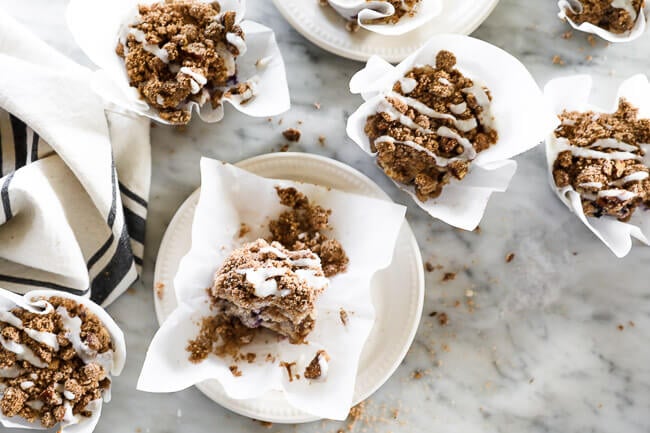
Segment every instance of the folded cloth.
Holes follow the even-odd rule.
[[[102,101],[91,88],[90,81],[92,72],[60,54],[0,10],[0,219],[0,286],[21,293],[40,288],[56,289],[88,297],[106,307],[135,281],[141,268],[151,169],[149,120],[122,113],[107,112]]]

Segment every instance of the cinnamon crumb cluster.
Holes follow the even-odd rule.
[[[156,109],[161,118],[173,124],[186,124],[190,120],[192,102],[202,106],[208,102],[214,109],[220,106],[223,98],[236,96],[244,101],[251,99],[255,95],[251,83],[236,83],[236,58],[246,51],[244,31],[236,24],[235,11],[222,11],[219,2],[206,3],[195,0],[167,0],[162,2],[138,6],[139,14],[137,22],[126,28],[116,48],[117,54],[124,59],[130,85],[138,90],[139,94],[151,107]]]
[[[585,23],[589,23],[615,34],[620,34],[628,32],[634,28],[636,21],[644,6],[646,0],[632,0],[618,4],[610,0],[579,0],[580,7],[575,9],[569,7],[566,11],[567,17],[575,23],[579,25]]]
[[[330,239],[325,233],[329,228],[329,217],[332,211],[311,203],[305,195],[294,188],[276,188],[281,204],[290,208],[268,224],[271,232],[270,241],[278,242],[291,250],[310,250],[319,256],[326,278],[346,271],[349,260],[340,242],[335,239]]]
[[[377,113],[368,117],[364,131],[370,140],[372,151],[377,153],[377,163],[393,181],[414,187],[416,196],[423,202],[439,196],[451,179],[462,180],[468,173],[471,162],[478,154],[495,144],[498,138],[490,108],[492,98],[488,89],[478,82],[467,77],[456,68],[456,57],[452,52],[442,50],[436,55],[435,66],[427,65],[414,68],[398,81],[377,108]]]
[[[110,335],[97,316],[90,312],[86,307],[66,298],[53,297],[46,300],[53,308],[43,314],[38,314],[18,307],[4,312],[0,318],[0,400],[0,409],[5,417],[19,417],[31,423],[39,422],[42,427],[50,428],[64,421],[70,421],[76,416],[89,418],[92,414],[88,407],[91,402],[101,399],[103,392],[110,387],[110,378],[100,358],[111,359],[113,347]],[[71,321],[79,322],[80,330],[79,335],[81,347],[76,347],[69,334],[76,332],[67,325]]]
[[[617,110],[609,115],[605,113],[566,111],[560,115],[561,125],[554,131],[557,142],[563,150],[559,152],[553,166],[553,176],[556,187],[563,189],[571,188],[580,194],[585,215],[598,218],[604,216],[614,217],[621,221],[628,221],[639,207],[646,211],[650,206],[650,171],[644,160],[647,149],[642,148],[644,144],[650,143],[650,119],[638,119],[638,109],[621,97]]]

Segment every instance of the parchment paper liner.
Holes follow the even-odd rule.
[[[552,172],[553,164],[557,157],[559,150],[556,145],[555,135],[551,132],[546,141],[546,149],[549,179],[552,188],[563,203],[576,214],[581,221],[600,239],[608,246],[617,257],[623,257],[631,251],[633,237],[650,246],[650,211],[646,211],[641,208],[637,209],[628,223],[621,222],[614,218],[605,216],[600,218],[589,217],[585,216],[579,194],[571,187],[560,189],[555,186]],[[592,78],[587,75],[581,75],[555,79],[549,82],[544,89],[545,97],[556,114],[560,114],[563,110],[580,111],[615,112],[618,105],[618,98],[623,97],[639,109],[639,118],[650,118],[650,85],[645,75],[639,74],[623,82],[619,88],[617,96],[610,108],[606,109],[594,106],[589,103],[589,97],[592,90]],[[643,163],[650,167],[650,144],[643,146],[646,152]]]
[[[55,296],[70,299],[86,307],[97,316],[109,332],[114,346],[113,365],[110,373],[112,377],[119,376],[124,366],[126,359],[126,346],[123,332],[105,310],[88,299],[60,291],[50,290],[37,290],[29,292],[21,296],[0,288],[0,309],[5,311],[17,306],[35,312],[39,311],[42,305],[42,301],[32,301],[37,298],[43,298],[47,299]],[[110,388],[103,393],[103,400],[95,400],[86,407],[92,412],[92,417],[84,418],[76,424],[59,424],[57,428],[66,433],[93,433],[101,415],[102,403],[111,401]],[[20,417],[6,418],[0,410],[0,424],[7,428],[12,428],[34,430],[45,430],[38,421],[34,423],[30,423]]]
[[[390,264],[396,239],[404,218],[405,209],[388,201],[373,199],[308,184],[263,178],[219,161],[203,158],[201,162],[202,188],[192,227],[192,247],[180,264],[174,283],[179,306],[162,325],[151,343],[138,384],[138,390],[153,392],[175,392],[209,379],[217,379],[231,399],[249,399],[261,396],[270,390],[282,390],[291,406],[315,416],[340,420],[345,419],[351,406],[360,353],[374,323],[375,313],[371,300],[370,281],[374,274]],[[268,221],[289,208],[279,205],[275,186],[294,186],[316,203],[333,211],[330,220],[331,236],[341,242],[350,259],[348,271],[331,278],[329,287],[318,300],[316,327],[308,338],[309,344],[295,345],[275,339],[246,346],[242,351],[258,353],[254,363],[241,362],[237,364],[243,375],[234,378],[228,368],[234,362],[213,356],[196,365],[188,360],[187,343],[198,335],[198,321],[210,314],[206,289],[212,285],[213,276],[229,253],[239,245],[268,235]],[[287,371],[278,365],[282,361],[298,363],[293,372],[301,375],[318,350],[324,348],[331,357],[327,379],[323,381],[288,380]],[[239,240],[238,234],[242,222],[251,227],[251,232]],[[348,312],[349,319],[346,327],[340,322],[340,307]],[[276,357],[274,362],[265,362],[267,352]]]
[[[440,14],[443,8],[442,0],[422,0],[418,6],[417,12],[412,16],[404,16],[395,24],[386,23],[372,24],[368,24],[368,20],[379,19],[394,15],[395,9],[391,4],[385,1],[375,1],[369,2],[365,0],[328,0],[331,7],[340,15],[344,18],[351,21],[356,21],[361,28],[380,34],[388,36],[398,36],[412,31],[424,25]]]
[[[590,23],[586,22],[579,25],[567,17],[566,11],[571,9],[571,2],[579,2],[579,0],[558,0],[558,6],[560,10],[558,15],[560,19],[566,20],[574,29],[588,33],[594,34],[610,42],[616,43],[621,42],[628,42],[636,39],[642,35],[646,28],[646,20],[644,8],[642,8],[637,17],[633,29],[628,32],[621,34],[616,34]]]
[[[350,83],[350,92],[360,94],[366,102],[348,119],[347,133],[350,138],[369,154],[374,156],[364,129],[367,117],[375,113],[378,104],[393,84],[415,66],[435,63],[435,56],[441,50],[448,50],[454,53],[458,59],[457,67],[470,78],[475,78],[487,85],[493,97],[491,107],[499,137],[498,142],[488,149],[480,153],[472,163],[468,175],[461,181],[454,179],[444,187],[442,194],[437,198],[422,202],[415,196],[413,187],[397,183],[397,186],[411,195],[417,204],[432,216],[454,226],[467,230],[474,230],[479,223],[492,193],[506,191],[518,165],[511,158],[538,145],[555,125],[555,119],[545,102],[540,89],[526,68],[515,58],[506,52],[490,44],[470,37],[457,35],[440,35],[434,37],[419,50],[395,67],[377,57],[372,57],[364,68],[353,77]]]
[[[137,90],[130,86],[124,62],[115,52],[121,29],[131,23],[138,14],[136,5],[154,3],[158,0],[71,0],[67,10],[67,19],[68,25],[77,43],[89,58],[100,68],[93,78],[93,88],[117,110],[128,110],[145,116],[164,124],[170,123],[160,117],[156,109],[149,106],[140,96]],[[273,31],[269,28],[252,21],[242,20],[245,13],[245,0],[220,0],[222,10],[236,10],[237,20],[245,33],[247,52],[236,59],[238,83],[254,79],[259,92],[253,99],[243,104],[231,99],[224,98],[221,105],[213,110],[209,102],[199,108],[197,103],[190,103],[191,111],[196,111],[201,119],[207,122],[218,122],[224,117],[224,104],[229,104],[242,113],[255,117],[273,116],[287,111],[290,107],[289,93],[284,63]],[[204,2],[212,2],[209,0],[198,0]]]

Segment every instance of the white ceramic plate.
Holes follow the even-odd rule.
[[[369,397],[391,376],[405,356],[414,338],[422,313],[424,294],[424,275],[421,257],[416,240],[406,220],[397,241],[393,261],[390,267],[376,274],[371,285],[377,320],[365,345],[361,356],[354,397],[355,404]],[[276,153],[256,157],[240,162],[236,166],[265,177],[298,181],[326,186],[345,191],[388,200],[388,196],[371,180],[351,167],[331,159],[308,154],[294,153]],[[154,287],[155,308],[159,324],[163,322],[177,306],[173,282],[181,258],[189,251],[191,244],[191,227],[200,190],[196,190],[181,206],[170,223],[160,246],[154,276],[155,286],[161,287],[159,295]],[[315,417],[297,410],[290,406],[280,391],[271,392],[261,398],[246,400],[235,400],[228,397],[219,383],[211,380],[200,384],[196,387],[220,405],[239,414],[259,420],[277,423],[297,423],[315,421]]]
[[[409,33],[399,36],[384,36],[361,29],[355,33],[348,32],[345,28],[345,20],[336,13],[332,8],[320,6],[318,0],[273,0],[276,6],[288,22],[300,33],[314,44],[337,55],[355,60],[365,61],[373,55],[377,55],[392,63],[399,63],[419,48],[430,38],[436,34],[454,33],[467,35],[473,32],[490,14],[500,0],[443,0],[443,9],[441,14],[425,25]]]

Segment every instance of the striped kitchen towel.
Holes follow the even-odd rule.
[[[0,10],[0,167],[0,286],[20,293],[43,287],[89,296],[96,302],[106,306],[133,284],[141,270],[150,179],[151,162],[148,120],[125,114],[106,111],[103,103],[90,87],[91,71],[71,61],[44,43]]]

